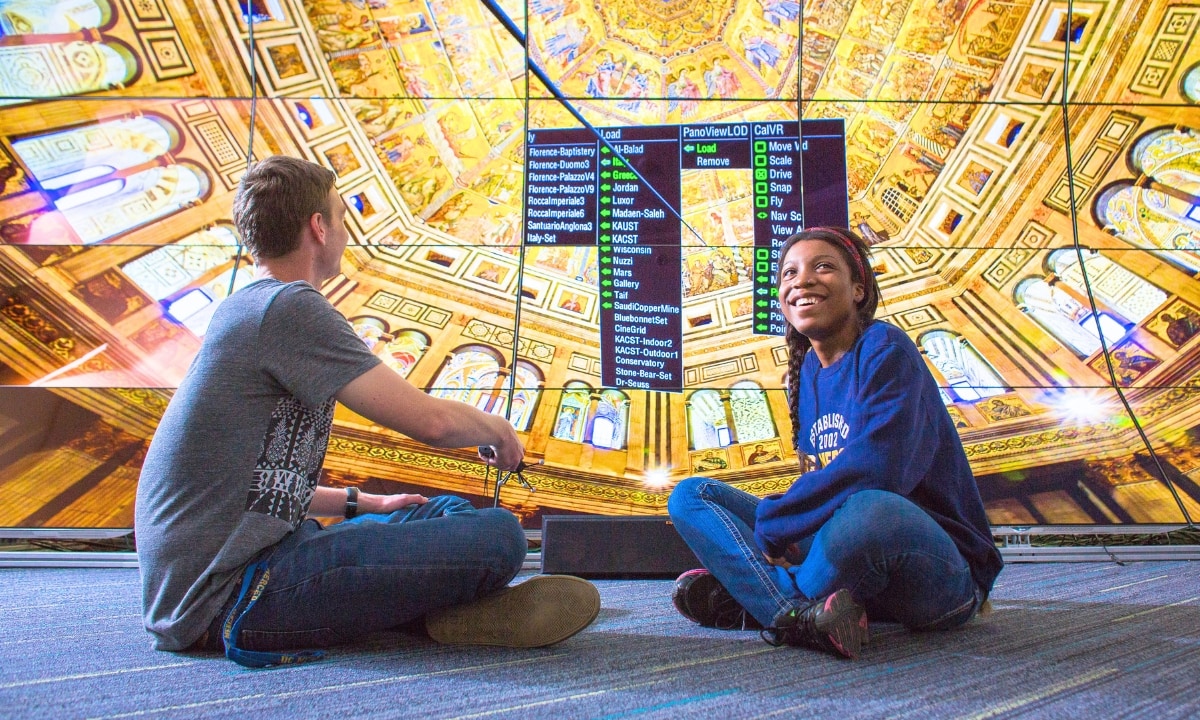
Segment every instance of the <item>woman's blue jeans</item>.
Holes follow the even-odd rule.
[[[517,518],[505,509],[475,509],[466,500],[452,496],[441,496],[387,515],[363,515],[325,528],[309,519],[269,551],[269,580],[262,596],[246,614],[238,646],[253,650],[288,650],[327,647],[373,632],[402,625],[439,609],[467,603],[505,587],[521,569],[527,553],[527,540]]]
[[[668,511],[678,531],[703,564],[759,623],[769,627],[778,613],[798,607],[840,589],[848,589],[873,620],[899,622],[912,629],[929,630],[954,628],[970,619],[984,597],[967,564],[948,534],[922,509],[904,497],[887,491],[867,490],[853,494],[815,534],[801,541],[788,569],[767,565],[753,535],[758,498],[721,482],[702,477],[691,477],[678,484],[668,500]]]

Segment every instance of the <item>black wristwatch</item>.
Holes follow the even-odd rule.
[[[344,517],[348,519],[353,518],[358,514],[358,499],[360,493],[358,487],[346,487],[347,495]]]

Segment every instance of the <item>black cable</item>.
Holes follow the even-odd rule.
[[[513,338],[509,363],[508,387],[504,411],[505,420],[511,423],[512,408],[517,390],[517,372],[520,342],[519,333],[523,302],[523,283],[525,276],[527,227],[522,224],[518,249],[514,312],[512,332]],[[530,91],[529,73],[524,73],[523,78],[523,128],[528,131],[530,119],[529,105]],[[526,12],[524,33],[519,33],[510,19],[501,12],[496,18],[515,38],[528,36],[528,14]],[[500,489],[505,479],[504,473],[497,469],[493,506],[499,507]],[[485,474],[483,480],[483,495],[487,496],[491,466],[485,463]],[[528,44],[522,42],[526,68],[531,65]],[[490,8],[495,16],[499,11]]]
[[[257,66],[255,58],[255,45],[254,28],[257,20],[252,5],[248,3],[243,17],[247,23],[248,31],[248,40],[249,80],[251,87],[248,136],[245,154],[247,171],[253,161],[254,155],[254,144],[258,95]],[[236,252],[227,290],[227,297],[234,292],[236,280],[244,252],[244,248],[239,237],[235,234],[237,238]]]
[[[524,19],[524,29],[519,28],[494,0],[480,0],[494,17],[523,48],[525,65],[529,72],[524,74],[524,128],[529,132],[530,73],[540,80],[553,96],[575,119],[595,136],[625,167],[636,175],[639,181],[659,200],[663,207],[696,237],[701,236],[644,177],[582,114],[561,91],[558,87],[531,58],[527,40],[529,18],[527,12]],[[520,323],[527,229],[523,225],[517,271],[517,295],[514,313],[513,342],[508,383],[508,397],[505,408],[505,419],[511,421],[512,405],[516,390],[517,370],[520,343],[518,333]],[[499,505],[499,490],[509,476],[498,471],[494,505]],[[523,486],[531,487],[518,470],[513,472]]]
[[[1110,560],[1117,565],[1122,567],[1126,565],[1126,563],[1118,558],[1108,547],[1107,543],[1102,543],[1101,547],[1103,551],[1107,554]]]
[[[255,58],[255,31],[256,19],[253,14],[253,10],[247,5],[248,13],[246,17],[248,28],[248,43],[249,79],[251,87],[248,136],[246,152],[247,166],[253,161],[254,155],[253,149],[256,123],[256,114],[258,95],[257,66]]]
[[[1090,281],[1079,236],[1074,179],[1074,171],[1068,101],[1072,34],[1073,28],[1073,0],[1068,0],[1066,11],[1064,46],[1063,75],[1060,105],[1063,123],[1065,156],[1068,176],[1067,186],[1073,245],[1081,273],[1084,287],[1101,347],[1110,383],[1160,474],[1182,513],[1188,528],[1196,527],[1186,507],[1169,477],[1117,379],[1109,345],[1100,322],[1100,313]]]
[[[625,157],[622,153],[603,136],[582,114],[571,101],[546,74],[544,70],[530,59],[527,40],[528,16],[526,14],[526,30],[524,34],[499,6],[495,0],[480,0],[484,5],[524,49],[526,66],[531,73],[540,80],[549,92],[572,117],[595,136],[599,142],[613,154],[616,159],[621,161],[626,169],[634,173],[645,188],[649,190],[662,205],[665,211],[669,213],[696,237],[702,239],[700,235],[658,191]],[[527,74],[525,80],[526,84],[525,99],[527,121],[529,99]]]
[[[517,389],[517,366],[519,359],[521,317],[523,304],[523,283],[525,276],[527,226],[522,222],[518,251],[516,295],[515,299],[513,325],[513,339],[509,364],[508,390],[504,413],[505,419],[511,423],[511,415]],[[530,90],[529,73],[523,73],[524,110],[523,127],[528,132],[529,124],[529,106]],[[494,506],[499,507],[499,492],[502,476],[498,469]],[[524,42],[523,47],[526,68],[531,64],[528,44]],[[528,37],[528,11],[524,19],[524,36]],[[527,197],[523,202],[523,206],[527,205]],[[524,193],[528,193],[526,184]],[[487,475],[485,471],[485,488]]]
[[[797,140],[800,153],[797,176],[800,191],[801,221],[804,227],[809,227],[808,219],[806,215],[804,171],[804,131],[803,127],[804,111],[803,84],[803,50],[804,28],[804,4],[802,0],[800,10],[797,16],[797,22],[798,26],[796,52],[797,61],[796,84],[796,110],[798,131]],[[781,263],[783,258],[778,258]]]
[[[531,493],[536,490],[525,478],[522,472],[528,468],[528,464],[522,460],[513,470],[505,471],[497,468],[497,479],[494,491],[494,507],[499,507],[499,497],[501,488],[510,480],[514,478]],[[486,460],[495,459],[495,450],[489,446],[478,446],[479,455]],[[487,480],[490,474],[491,465],[485,465],[484,488],[486,496]]]

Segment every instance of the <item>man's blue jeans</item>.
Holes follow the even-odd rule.
[[[507,510],[490,508],[476,511],[466,500],[452,496],[441,496],[387,515],[363,515],[326,528],[309,519],[269,551],[269,580],[264,592],[245,617],[237,645],[249,650],[290,650],[326,647],[345,642],[368,633],[403,625],[436,610],[473,601],[505,587],[521,569],[527,553],[527,540],[517,518]]]
[[[788,569],[766,564],[753,534],[758,498],[721,482],[701,477],[691,477],[678,484],[668,500],[668,511],[678,531],[703,564],[760,624],[770,627],[776,615],[843,588],[848,589],[873,620],[899,622],[912,629],[928,630],[953,628],[969,620],[984,597],[967,564],[948,534],[924,510],[900,495],[871,489],[853,494],[815,534],[801,541]]]

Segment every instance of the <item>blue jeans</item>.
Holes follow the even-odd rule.
[[[315,521],[306,521],[268,552],[269,581],[261,597],[246,614],[237,645],[248,650],[290,650],[327,647],[419,619],[432,611],[469,602],[504,588],[521,569],[527,553],[527,541],[516,517],[506,510],[492,508],[477,510],[465,500],[454,496],[441,496],[387,515],[363,515],[325,528]]]
[[[668,499],[668,511],[681,536],[705,566],[760,624],[770,627],[777,614],[806,604],[840,589],[848,589],[873,620],[899,622],[912,629],[929,630],[954,628],[969,620],[984,596],[950,536],[922,509],[904,497],[887,491],[865,490],[852,495],[816,533],[798,543],[798,553],[788,558],[794,565],[787,569],[766,564],[753,536],[758,498],[721,482],[694,476],[679,483]]]

